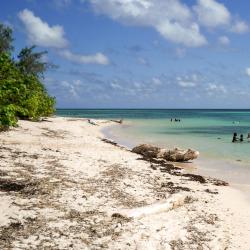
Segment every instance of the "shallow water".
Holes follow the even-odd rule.
[[[230,161],[235,161],[250,165],[250,144],[246,140],[241,143],[232,143],[232,135],[235,131],[246,136],[250,129],[250,127],[245,124],[237,125],[238,126],[232,125],[232,122],[226,121],[227,122],[206,119],[206,118],[184,118],[179,122],[171,122],[168,120],[163,119],[145,120],[131,120],[121,127],[117,127],[113,129],[113,133],[125,137],[127,141],[148,142],[166,147],[173,147],[192,148],[200,151],[201,155],[205,157],[214,158]]]
[[[250,130],[250,110],[58,110],[57,115],[80,117],[112,119],[124,119],[123,126],[116,126],[106,132],[111,137],[128,146],[132,146],[139,143],[150,143],[165,147],[169,147],[192,148],[200,151],[200,155],[199,160],[195,161],[193,165],[190,165],[190,171],[196,171],[215,176],[222,177],[235,183],[239,183],[250,184],[250,143],[247,142],[246,137]],[[238,132],[238,136],[243,133],[245,141],[242,143],[232,143],[232,136],[234,132]],[[170,122],[171,117],[181,119],[181,122]]]

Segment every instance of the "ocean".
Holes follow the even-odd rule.
[[[181,148],[190,148],[200,151],[200,157],[192,164],[188,165],[187,170],[201,173],[223,178],[236,183],[250,184],[250,142],[247,141],[247,134],[250,133],[250,110],[228,110],[172,109],[92,109],[59,109],[56,114],[60,116],[85,117],[96,119],[123,119],[124,123],[120,126],[115,126],[104,131],[107,136],[114,139],[120,143],[130,147],[140,143],[149,143],[168,148],[178,147]],[[232,143],[233,133],[237,133],[239,138],[243,134],[243,142]],[[180,120],[180,122],[174,122],[175,118]]]

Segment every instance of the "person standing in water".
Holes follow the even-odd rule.
[[[237,134],[236,132],[235,134],[234,132],[232,141],[233,143],[238,141]]]
[[[250,134],[249,132],[247,138],[248,142],[250,142]]]
[[[243,142],[243,134],[241,134],[240,137],[240,142]]]

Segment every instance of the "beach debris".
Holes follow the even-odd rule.
[[[182,172],[182,168],[178,167],[173,164],[169,163],[165,160],[163,159],[151,158],[141,157],[143,158],[139,158],[136,160],[141,160],[145,161],[150,162],[151,166],[150,165],[151,169],[153,166],[157,169],[159,168],[160,171],[166,173],[168,173],[172,175],[178,175],[179,177],[181,170]]]
[[[184,205],[185,201],[185,200],[187,196],[182,194],[175,194],[170,196],[166,201],[162,202],[160,202],[145,206],[136,208],[128,209],[122,209],[114,214],[117,216],[120,215],[120,217],[125,218],[140,218],[154,214],[157,214],[170,211]]]
[[[0,191],[4,191],[8,192],[11,191],[15,191],[17,192],[25,188],[25,184],[11,181],[12,180],[6,179],[0,179]]]
[[[114,141],[109,139],[104,138],[100,138],[101,140],[102,141],[106,143],[110,144],[124,150],[129,150],[125,147],[120,145]]]
[[[196,181],[203,184],[207,182],[205,178],[203,176],[195,174],[182,174],[182,176],[187,177],[190,179],[188,180]]]
[[[180,239],[176,240],[171,240],[169,243],[169,244],[171,247],[171,249],[176,250],[180,249],[184,249],[185,244],[184,241],[183,241]]]
[[[118,145],[115,141],[104,138],[100,140],[104,141],[103,142],[116,146],[118,146]]]
[[[126,217],[125,217],[122,215],[118,213],[113,213],[111,217],[114,218],[119,219],[124,221],[128,221],[129,223],[130,219]]]
[[[159,147],[153,146],[149,144],[142,144],[138,146],[137,146],[132,149],[132,152],[143,155],[144,157],[149,158],[157,158],[164,159],[168,161],[179,162],[184,162],[195,159],[199,156],[199,152],[191,149],[184,150],[177,148],[171,149],[173,150],[163,149]]]
[[[165,159],[149,158],[143,156],[142,158],[138,158],[137,160],[143,160],[149,162],[150,162],[150,167],[155,170],[159,169],[161,172],[171,174],[171,175],[187,177],[189,181],[194,181],[198,182],[202,184],[211,183],[216,186],[227,186],[230,184],[227,182],[219,179],[208,177],[209,178],[196,174],[184,173],[182,172],[182,168],[178,167],[173,164],[167,162]]]
[[[171,194],[173,194],[181,191],[190,192],[191,190],[191,189],[187,187],[179,186],[175,185],[174,183],[170,181],[171,182],[167,182],[161,183],[161,189],[162,189],[167,192]]]
[[[121,119],[119,120],[115,120],[111,119],[110,121],[121,124],[123,123],[123,120]]]
[[[150,165],[150,166],[153,170],[157,170],[157,166],[153,164]]]
[[[67,134],[68,136],[68,132],[64,130],[54,130],[47,128],[49,127],[44,127],[42,128],[41,129],[46,132],[44,132],[41,134],[47,137],[52,138],[64,139]]]
[[[87,120],[89,124],[93,125],[98,126],[98,124],[92,120],[90,119]]]
[[[208,181],[216,186],[227,186],[230,184],[228,182],[218,179],[209,177],[208,180]]]
[[[204,191],[211,194],[218,194],[218,191],[214,191],[209,189],[205,189]]]
[[[168,163],[165,164],[160,167],[160,171],[163,172],[170,172],[168,171],[175,168],[174,164]]]
[[[26,181],[20,181],[9,179],[0,179],[0,191],[3,192],[16,192],[21,193],[27,196],[28,195],[32,195],[37,194],[38,190],[38,183],[34,182]]]

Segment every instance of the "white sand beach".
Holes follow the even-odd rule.
[[[85,119],[54,117],[38,123],[26,121],[19,121],[19,127],[0,133],[0,249],[138,249],[142,250],[163,249],[183,250],[188,249],[206,249],[219,250],[232,249],[250,250],[250,204],[241,192],[229,186],[218,186],[218,182],[211,178],[195,177],[168,171],[161,166],[142,160],[140,156],[131,152],[125,148],[105,142],[100,129],[115,123],[108,121],[96,121],[98,126],[90,124]]]

